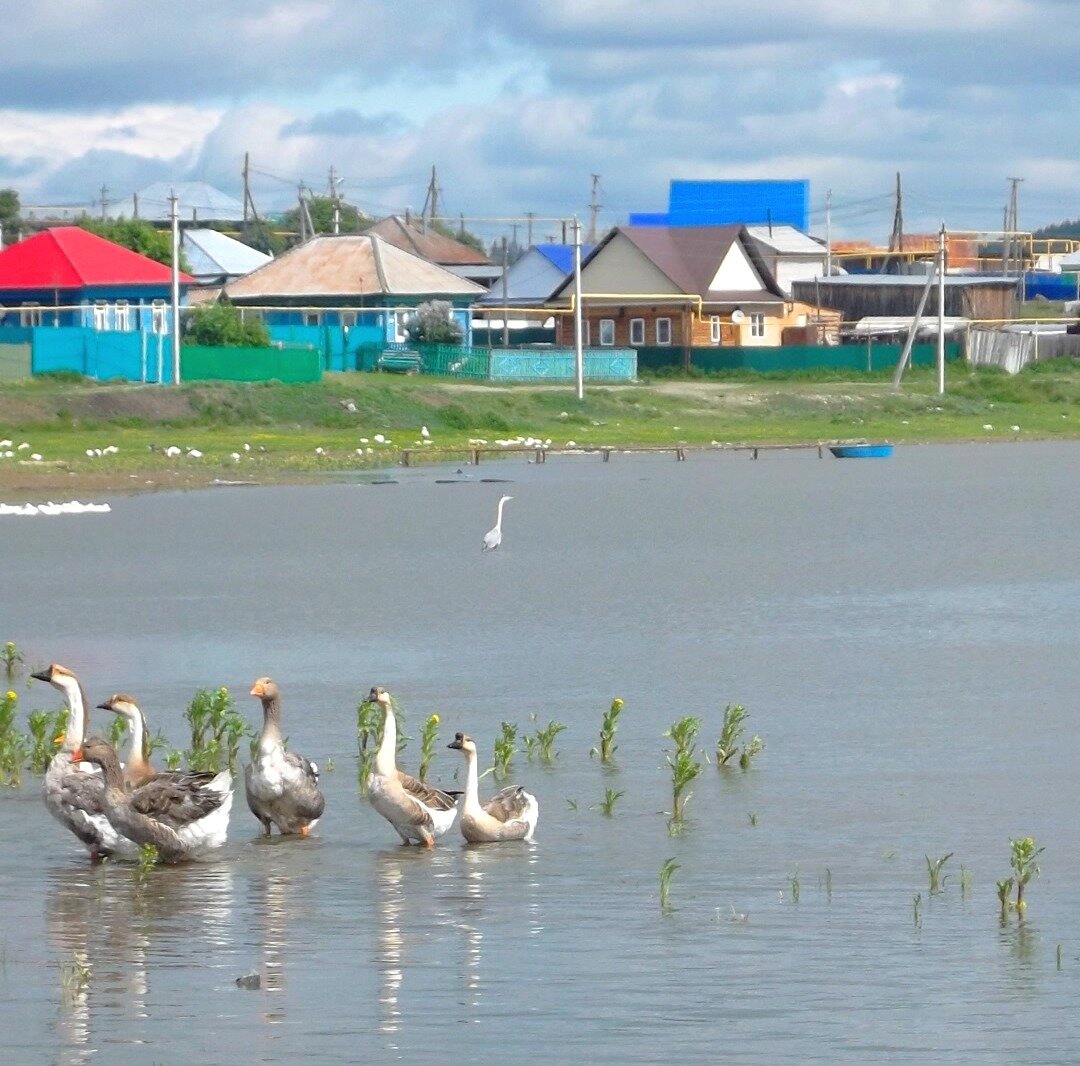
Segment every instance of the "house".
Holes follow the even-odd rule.
[[[802,280],[824,276],[828,273],[827,250],[823,244],[790,225],[747,225],[746,230],[756,250],[782,291],[790,298],[792,282]]]
[[[181,249],[196,287],[189,292],[191,302],[203,302],[217,297],[222,286],[257,269],[274,258],[216,230],[199,228],[181,230]]]
[[[501,275],[501,265],[496,265],[483,253],[432,228],[418,224],[410,218],[393,215],[383,219],[368,228],[365,233],[379,237],[396,247],[444,268],[449,272],[485,287],[492,285]]]
[[[585,343],[598,346],[671,347],[686,349],[697,346],[779,346],[787,329],[812,326],[812,309],[786,298],[743,225],[691,227],[629,226],[610,230],[582,264],[581,281]],[[568,278],[553,294],[550,304],[563,309],[572,306],[573,280]],[[559,343],[571,343],[574,319],[563,313],[558,323]]]
[[[46,230],[0,251],[0,323],[25,327],[49,326],[78,326],[100,331],[168,333],[172,274],[171,268],[78,227],[62,226]],[[182,272],[179,277],[182,297],[193,279]]]
[[[238,222],[245,218],[243,202],[205,182],[192,181],[188,182],[156,182],[122,199],[107,201],[104,213],[111,218],[130,218],[156,222],[168,222],[171,217],[170,197],[176,195],[179,220],[186,222]]]
[[[448,302],[468,344],[472,304],[485,292],[481,286],[369,233],[317,236],[293,248],[249,274],[225,285],[224,294],[232,304],[261,315],[275,337],[275,327],[342,327],[350,332],[352,348],[358,343],[402,343],[406,340],[405,323],[419,304],[435,300]]]

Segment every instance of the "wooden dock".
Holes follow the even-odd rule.
[[[430,447],[400,449],[400,464],[406,467],[412,466],[413,456],[423,456],[446,460],[465,456],[471,465],[478,466],[482,456],[527,454],[534,463],[543,464],[549,455],[600,454],[604,463],[608,462],[613,454],[671,453],[677,461],[686,461],[689,453],[748,452],[755,461],[761,452],[789,450],[816,450],[818,458],[822,458],[828,443],[819,443],[731,444],[691,447],[686,445],[630,446],[584,446],[569,448],[516,445],[498,446],[470,446],[458,449],[450,449]]]

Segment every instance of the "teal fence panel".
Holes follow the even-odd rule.
[[[573,381],[576,377],[575,352],[566,348],[539,352],[492,350],[490,381]],[[583,357],[583,380],[594,382],[627,382],[637,380],[637,353],[631,349],[587,349]]]
[[[151,366],[151,349],[156,356],[157,345],[169,343],[167,337],[139,332],[98,331],[83,327],[39,327],[32,330],[32,369],[34,374],[61,371],[75,372],[100,380],[125,379],[133,381],[157,381],[156,366]]]

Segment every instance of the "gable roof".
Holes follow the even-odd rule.
[[[226,293],[230,298],[351,297],[384,295],[413,296],[433,295],[480,296],[485,289],[420,257],[398,248],[376,235],[364,234],[318,236],[298,245],[249,274],[226,285]]]
[[[574,245],[570,244],[545,243],[532,246],[564,274],[569,274],[573,268]],[[589,255],[594,246],[590,244],[583,244],[581,250],[583,260]]]
[[[0,254],[0,290],[80,289],[104,286],[168,286],[171,282],[171,268],[78,227],[68,226],[49,229],[6,248]],[[193,278],[181,272],[179,281],[189,284]]]
[[[178,201],[178,215],[181,220],[222,221],[241,221],[244,217],[244,202],[204,182],[160,182],[153,183],[124,199],[112,202],[107,212],[110,217],[138,218],[151,221],[168,221],[170,217],[170,196],[175,194]]]
[[[746,226],[747,233],[754,239],[779,254],[795,255],[826,256],[825,246],[793,226],[784,224]]]
[[[244,276],[274,258],[216,230],[198,228],[182,230],[182,240],[185,254],[193,276],[200,277]]]
[[[583,264],[583,272],[617,238],[625,238],[682,293],[701,297],[708,301],[776,302],[785,298],[742,225],[691,227],[629,226],[615,228],[604,237]],[[749,287],[734,289],[719,289],[717,283],[721,281],[725,264],[736,245],[752,268],[741,272]],[[553,296],[566,296],[568,281]]]
[[[401,216],[393,215],[383,219],[369,228],[365,232],[379,237],[398,248],[410,252],[439,265],[491,265],[491,260],[484,254],[460,242],[435,231],[417,226],[411,222],[407,223]]]

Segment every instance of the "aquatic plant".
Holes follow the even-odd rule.
[[[64,990],[70,993],[79,993],[85,990],[92,980],[92,969],[84,952],[74,951],[70,962],[60,962],[61,982]]]
[[[717,760],[718,766],[724,766],[736,755],[741,737],[744,731],[744,723],[749,714],[742,705],[726,705],[724,712],[724,717],[720,737],[717,743]]]
[[[746,770],[750,767],[752,759],[762,751],[765,746],[760,737],[755,735],[741,753],[739,757],[739,765],[741,769]]]
[[[1012,889],[1014,885],[1014,880],[1012,877],[996,882],[996,892],[1000,907],[1000,917],[1003,924],[1006,921],[1010,905],[1010,898]]]
[[[801,889],[798,866],[796,866],[793,874],[790,880],[790,887],[792,902],[796,904],[799,902]]]
[[[35,710],[28,715],[28,724],[30,740],[29,767],[33,774],[44,774],[56,752],[67,727],[68,711],[66,707],[55,711]]]
[[[366,794],[368,781],[373,767],[383,722],[383,712],[378,703],[365,697],[357,706],[357,733],[359,753],[358,774],[358,789],[361,794]]]
[[[579,806],[578,801],[574,799],[567,798],[566,801],[570,810],[577,811]]]
[[[922,897],[920,893],[915,893],[913,900],[913,910],[914,926],[917,928],[921,928],[922,921],[921,916]]]
[[[671,725],[663,735],[673,740],[676,752],[692,752],[695,745],[697,734],[700,728],[700,719],[693,716],[686,716]]]
[[[826,896],[828,901],[831,902],[832,896],[832,876],[831,869],[827,867],[825,873],[825,882]]]
[[[1062,945],[1059,943],[1056,948],[1056,967],[1058,971],[1062,971]]]
[[[27,756],[27,745],[25,739],[15,724],[15,718],[18,696],[12,689],[0,696],[0,785],[18,787],[21,783],[23,766]]]
[[[603,715],[600,732],[600,744],[599,749],[592,749],[591,754],[598,754],[601,762],[606,764],[610,762],[617,748],[614,741],[617,730],[617,721],[624,706],[624,701],[617,696]]]
[[[214,690],[198,689],[184,714],[190,728],[191,744],[185,755],[188,765],[191,770],[218,772],[226,768],[235,773],[241,740],[255,735],[244,718],[236,711],[234,702],[227,688],[221,687]]]
[[[532,762],[534,756],[539,746],[539,742],[537,736],[533,734],[523,733],[521,739],[524,745],[527,761]]]
[[[513,756],[517,752],[516,741],[518,728],[516,724],[502,721],[500,734],[494,741],[494,774],[497,779],[504,779],[509,773]]]
[[[691,794],[686,790],[702,771],[703,765],[695,756],[695,742],[700,723],[698,717],[686,716],[674,723],[663,735],[674,741],[675,750],[667,755],[667,761],[671,771],[673,798],[672,809],[668,827],[673,835],[681,831],[684,823],[684,810]]]
[[[418,774],[420,781],[426,781],[429,768],[434,757],[440,721],[439,715],[433,713],[423,725],[420,736],[421,744],[421,751]]]
[[[336,768],[335,761],[333,756],[327,756],[323,768],[324,772],[329,773],[333,773]]]
[[[164,762],[166,770],[173,771],[181,769],[183,761],[183,752],[174,749],[169,752],[165,758]]]
[[[552,720],[547,726],[536,731],[535,738],[539,746],[539,757],[542,762],[549,764],[558,756],[554,749],[554,744],[558,735],[567,729],[565,725]]]
[[[680,866],[673,856],[664,861],[660,868],[659,875],[659,892],[660,908],[663,913],[667,913],[671,911],[670,900],[670,887],[673,876]]]
[[[0,661],[3,665],[6,680],[10,682],[16,680],[24,658],[14,641],[7,641],[0,649]]]
[[[758,824],[758,816],[757,812],[748,812],[748,817],[749,823],[751,827],[756,827]]]
[[[106,734],[106,738],[113,747],[119,749],[121,745],[127,729],[127,720],[122,716],[116,715],[112,720]]]
[[[624,790],[616,790],[610,787],[605,790],[605,794],[600,803],[602,814],[607,817],[613,817],[615,804],[625,794]]]
[[[160,862],[160,854],[158,848],[152,844],[144,844],[139,846],[137,859],[134,873],[136,882],[141,885],[147,876]]]
[[[1035,860],[1046,848],[1038,847],[1032,837],[1010,839],[1011,856],[1010,864],[1014,872],[1016,891],[1015,909],[1021,916],[1027,905],[1024,899],[1024,891],[1029,881],[1040,874],[1040,868]]]
[[[929,882],[929,892],[931,896],[938,894],[942,891],[945,883],[946,877],[942,875],[942,869],[945,864],[953,853],[948,853],[935,860],[931,860],[929,856],[925,856],[928,868]]]
[[[960,870],[959,881],[961,898],[966,899],[970,892],[973,878],[970,872],[965,867],[962,863]]]

